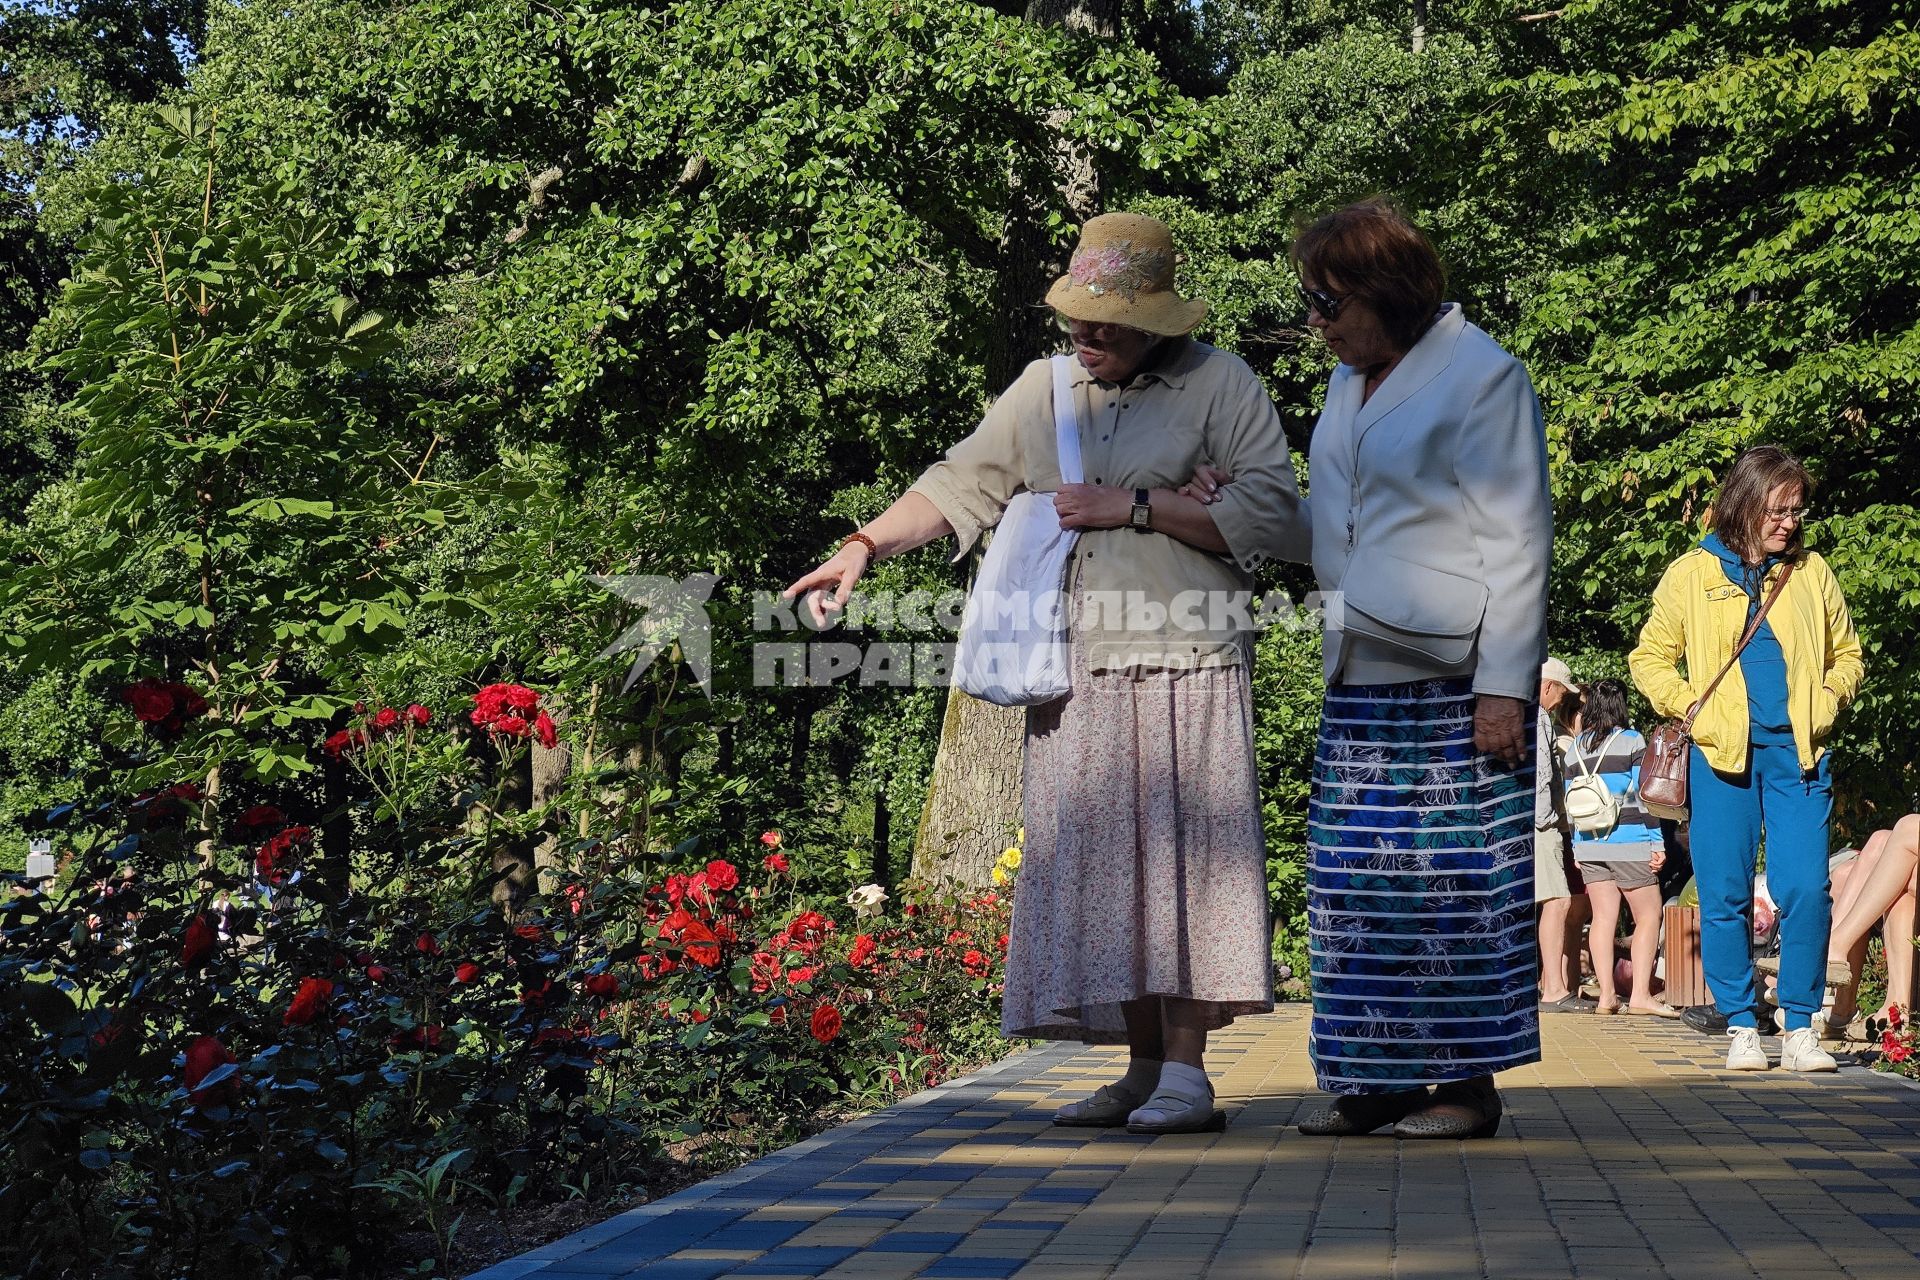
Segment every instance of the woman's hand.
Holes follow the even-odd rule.
[[[1175,492],[1210,506],[1219,500],[1219,488],[1231,482],[1232,477],[1226,472],[1207,464],[1200,464],[1196,469],[1193,477]]]
[[[1126,488],[1080,484],[1063,484],[1055,496],[1055,507],[1062,527],[1068,529],[1097,529],[1118,528],[1130,524],[1134,491]]]
[[[1520,766],[1531,746],[1525,721],[1526,701],[1503,695],[1481,694],[1476,697],[1474,720],[1474,746],[1477,751],[1491,755],[1511,766]]]
[[[850,541],[814,570],[797,580],[782,592],[783,599],[791,599],[804,592],[808,593],[805,606],[818,628],[823,629],[829,624],[829,614],[837,614],[845,607],[855,586],[868,567],[870,554],[864,544]]]
[[[1662,849],[1653,853],[1649,860],[1649,869],[1656,873],[1663,869],[1667,859],[1666,852]]]

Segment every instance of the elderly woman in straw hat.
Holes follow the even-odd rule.
[[[1271,557],[1304,558],[1306,530],[1280,419],[1261,383],[1240,359],[1188,337],[1207,309],[1174,291],[1175,250],[1167,227],[1151,217],[1110,213],[1086,223],[1069,268],[1046,295],[1072,342],[1071,384],[1086,484],[1059,483],[1049,360],[1035,360],[988,411],[979,427],[823,564],[788,587],[789,598],[806,591],[817,619],[843,604],[871,562],[953,534],[958,557],[995,523],[1018,491],[1053,492],[1063,526],[1081,531],[1068,572],[1074,669],[1071,694],[1029,710],[1025,742],[1025,853],[1015,905],[1002,1019],[1006,1035],[1128,1044],[1131,1058],[1124,1077],[1058,1112],[1057,1123],[1175,1133],[1222,1126],[1202,1061],[1208,1032],[1272,1007],[1263,840],[1251,729],[1248,604],[1253,569]],[[1235,482],[1208,504],[1176,491],[1203,464],[1231,473]]]

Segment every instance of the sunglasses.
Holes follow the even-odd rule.
[[[1329,323],[1336,321],[1348,297],[1337,297],[1321,290],[1310,288],[1304,285],[1297,285],[1297,291],[1310,310]]]

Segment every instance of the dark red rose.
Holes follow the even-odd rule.
[[[765,869],[776,874],[786,874],[789,870],[789,863],[785,855],[776,852],[768,855],[762,860],[762,864]]]
[[[788,926],[787,933],[797,943],[816,943],[823,939],[826,934],[834,929],[833,922],[820,914],[811,910],[800,913]]]
[[[283,1017],[283,1025],[292,1026],[309,1024],[323,1011],[330,1000],[334,989],[334,983],[325,979],[309,977],[302,979]]]
[[[374,731],[384,734],[398,727],[401,722],[401,713],[390,707],[384,707],[373,718],[371,724]]]
[[[165,687],[176,703],[176,719],[194,718],[204,714],[208,706],[206,700],[199,692],[180,682],[168,682]]]
[[[530,986],[523,989],[519,1002],[530,1011],[540,1011],[552,1001],[565,995],[564,986],[558,986],[550,980],[544,980],[537,986]]]
[[[539,693],[523,685],[512,684],[506,686],[502,695],[504,704],[511,709],[526,714],[531,714],[537,709],[539,701]]]
[[[515,926],[513,930],[515,936],[523,940],[534,941],[542,940],[546,932],[541,926],[532,924],[525,925]]]
[[[186,1050],[183,1071],[183,1082],[189,1091],[189,1098],[195,1106],[204,1106],[221,1101],[231,1095],[233,1083],[231,1078],[216,1085],[205,1088],[200,1088],[200,1082],[218,1068],[236,1062],[236,1058],[215,1035],[201,1035],[191,1042]]]
[[[730,891],[738,886],[739,878],[737,869],[731,864],[723,860],[714,860],[707,865],[705,873],[707,885],[714,891],[723,892]]]
[[[418,727],[425,727],[431,722],[432,716],[431,710],[422,704],[414,703],[408,705],[405,709],[405,716],[412,724]]]
[[[368,979],[376,985],[385,983],[390,975],[390,971],[382,965],[368,965],[364,971]]]
[[[553,720],[547,711],[541,710],[532,722],[532,735],[544,748],[553,749],[557,744],[557,731]]]
[[[437,956],[442,955],[442,948],[434,934],[430,932],[422,932],[417,938],[414,945],[417,951],[424,955]]]
[[[858,934],[849,955],[849,964],[855,968],[861,968],[870,960],[877,950],[877,944],[871,936],[864,934]]]
[[[355,735],[348,730],[341,730],[328,736],[323,743],[323,750],[331,758],[338,760],[344,752],[352,748],[355,744]]]
[[[477,980],[483,973],[482,967],[478,964],[473,962],[463,962],[456,966],[454,978],[455,984],[469,984]]]
[[[151,678],[146,678],[122,690],[121,698],[133,711],[137,721],[144,723],[159,723],[171,716],[174,710],[174,698],[162,683]]]
[[[238,826],[244,829],[253,830],[280,825],[286,821],[286,815],[279,807],[269,804],[259,804],[251,807],[240,814],[236,820]]]
[[[497,718],[490,726],[493,732],[510,737],[525,737],[529,730],[529,724],[523,717],[509,714]]]
[[[812,1013],[809,1025],[810,1034],[818,1041],[824,1044],[830,1042],[837,1037],[843,1027],[843,1019],[837,1008],[830,1003],[822,1002]]]
[[[618,979],[614,974],[604,972],[591,975],[584,979],[582,986],[589,995],[603,999],[613,999],[620,994],[620,985]]]
[[[190,972],[196,971],[212,954],[217,944],[217,932],[206,914],[196,914],[189,922],[184,934],[181,952],[181,961],[183,968]]]

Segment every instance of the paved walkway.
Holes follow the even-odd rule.
[[[1917,1280],[1920,1266],[1920,1089],[1852,1067],[1829,1077],[1722,1072],[1725,1041],[1655,1020],[1554,1015],[1546,1019],[1547,1061],[1500,1077],[1508,1115],[1498,1139],[1465,1143],[1305,1138],[1290,1127],[1315,1101],[1304,1047],[1306,1011],[1293,1007],[1218,1035],[1210,1064],[1231,1123],[1227,1133],[1155,1139],[1050,1126],[1050,1109],[1117,1075],[1120,1051],[1058,1045],[1019,1054],[989,1069],[478,1274],[473,1280],[707,1280],[724,1276],[861,1278],[1017,1277],[1021,1280],[1303,1280],[1310,1277],[1625,1277]]]

